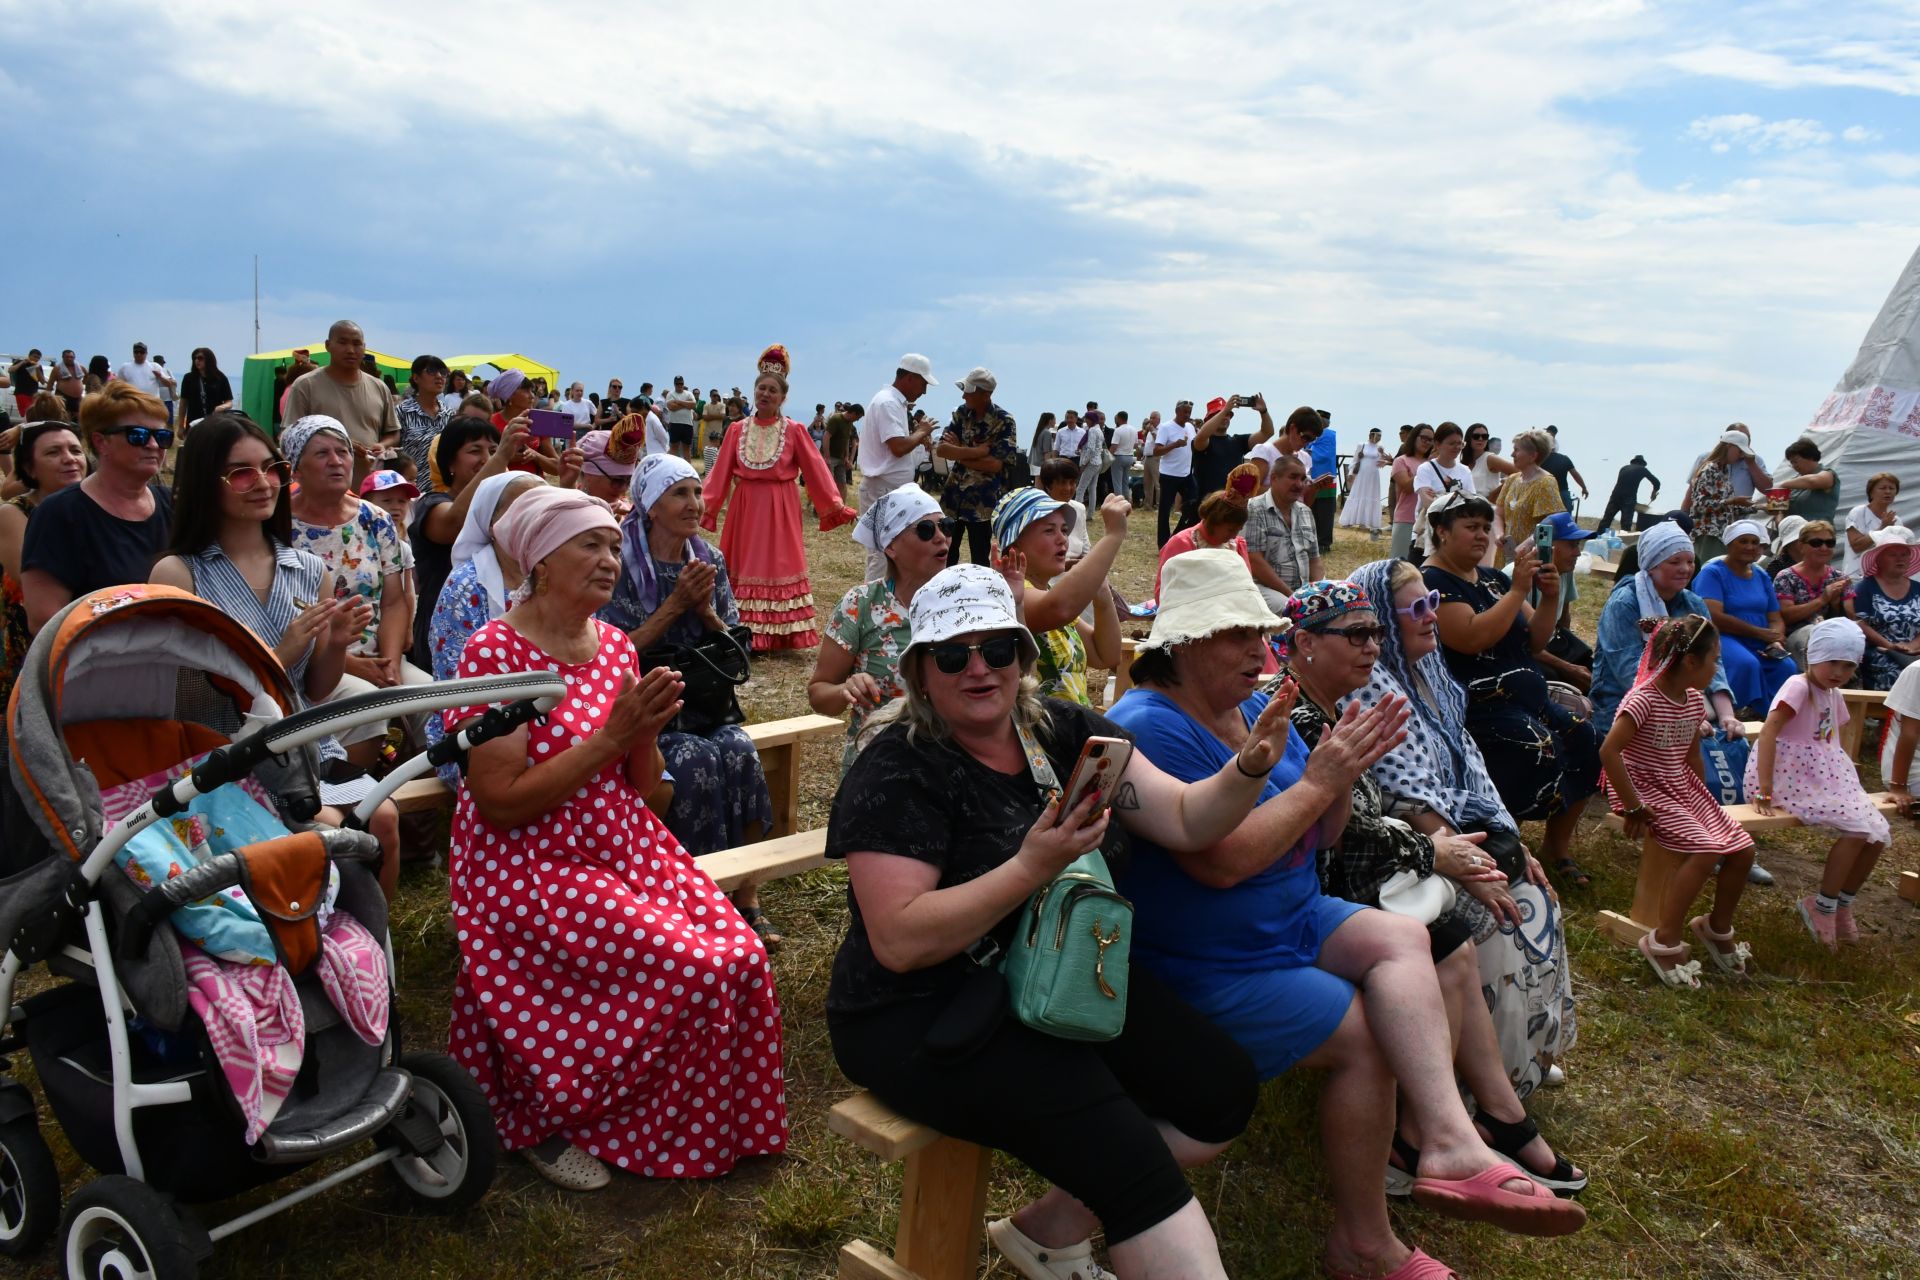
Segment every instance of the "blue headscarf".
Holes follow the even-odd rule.
[[[1410,709],[1406,741],[1371,768],[1374,778],[1392,800],[1414,802],[1432,810],[1456,830],[1487,824],[1517,831],[1518,826],[1502,802],[1480,752],[1466,729],[1467,698],[1437,648],[1416,663],[1409,660],[1392,602],[1391,576],[1396,560],[1378,560],[1362,566],[1349,579],[1377,604],[1386,632],[1369,684],[1345,700],[1372,706],[1391,692],[1407,699]]]
[[[691,465],[671,454],[647,454],[634,473],[632,487],[633,507],[622,523],[622,571],[612,599],[600,612],[601,619],[626,631],[638,627],[658,608],[661,598],[659,578],[648,537],[651,522],[650,509],[675,483],[698,476]],[[719,565],[719,553],[696,533],[687,540],[686,559]]]

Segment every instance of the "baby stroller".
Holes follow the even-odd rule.
[[[440,1052],[402,1052],[389,1018],[392,963],[385,902],[370,866],[380,846],[362,827],[375,804],[401,782],[551,708],[566,686],[547,672],[385,690],[303,711],[274,653],[240,623],[195,597],[162,586],[130,586],[85,595],[50,620],[32,644],[8,709],[13,783],[26,814],[0,854],[0,1253],[23,1256],[60,1227],[66,1276],[190,1279],[217,1240],[383,1164],[420,1208],[457,1212],[485,1195],[499,1161],[487,1102],[464,1070]],[[406,713],[502,703],[401,768],[339,829],[317,827],[316,743],[347,726]],[[61,1210],[61,1186],[28,1089],[7,1075],[7,1056],[24,1050],[70,1145],[98,1174]],[[359,1145],[372,1152],[211,1229],[175,1207],[230,1198]],[[40,962],[63,982],[14,1005],[16,979]]]

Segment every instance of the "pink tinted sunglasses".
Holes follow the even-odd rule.
[[[1430,590],[1425,596],[1416,598],[1407,606],[1395,609],[1396,615],[1405,617],[1416,623],[1426,622],[1434,618],[1441,600],[1441,593],[1437,590]]]

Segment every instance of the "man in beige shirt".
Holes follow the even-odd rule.
[[[367,347],[362,329],[352,321],[341,320],[330,327],[325,345],[331,363],[299,377],[288,389],[283,420],[289,425],[310,414],[325,414],[344,424],[355,446],[356,458],[362,465],[399,441],[400,429],[392,396],[382,380],[364,372],[361,365]]]

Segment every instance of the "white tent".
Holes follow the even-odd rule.
[[[1912,526],[1920,516],[1920,251],[1916,250],[1871,326],[1854,360],[1803,433],[1821,447],[1823,464],[1834,467],[1839,483],[1839,510],[1842,515],[1866,500],[1866,481],[1877,472],[1890,471],[1903,480],[1896,508],[1902,522]],[[1784,462],[1775,475],[1782,480],[1793,473]]]

